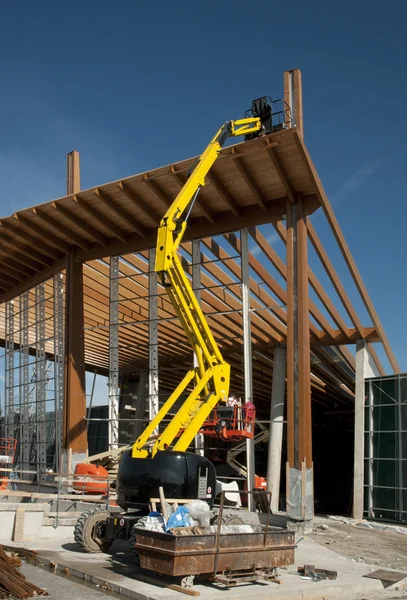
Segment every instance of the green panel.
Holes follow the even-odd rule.
[[[377,433],[373,435],[373,458],[398,458],[399,450],[399,433]]]
[[[375,406],[373,409],[373,431],[384,430],[388,431],[389,430],[393,431],[398,429],[398,409],[397,404],[393,406]],[[367,431],[370,425],[367,421],[365,425]]]
[[[398,487],[398,461],[394,460],[373,460],[373,471],[374,485],[381,486],[385,486]]]
[[[377,380],[371,381],[371,388],[373,395],[373,404],[375,405],[396,403],[398,394],[398,378],[390,378],[392,379]]]
[[[373,488],[373,507],[376,514],[376,509],[382,508],[390,511],[394,511],[394,518],[398,517],[399,500],[398,497],[398,490],[387,489],[377,488]]]

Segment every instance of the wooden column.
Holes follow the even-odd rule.
[[[295,426],[294,383],[296,375],[296,367],[294,325],[294,275],[296,267],[295,263],[294,250],[296,246],[296,236],[295,209],[287,200],[287,242],[286,246],[287,280],[287,381],[287,459],[288,465],[294,466],[296,453],[295,449],[298,444],[295,443],[295,432],[297,428]]]
[[[299,133],[303,136],[303,112],[302,89],[302,82],[301,71],[298,69],[288,71],[284,72],[284,100],[291,110],[291,124],[289,121],[288,114],[286,114],[286,126],[296,126]]]
[[[302,499],[302,507],[297,507],[291,512],[297,517],[311,518],[313,500],[312,495],[312,427],[311,404],[310,353],[308,261],[306,217],[303,212],[303,200],[301,194],[297,194],[295,204],[287,203],[287,462],[287,496],[289,513],[291,505],[290,497],[299,493]],[[297,485],[294,470],[300,472],[300,491],[293,489]]]
[[[298,417],[298,458],[300,462],[304,461],[307,468],[312,467],[312,420],[311,409],[310,350],[309,308],[308,258],[306,217],[303,212],[302,195],[297,198],[297,274],[298,296]]]
[[[86,454],[88,448],[87,443],[86,410],[85,366],[84,345],[84,318],[83,295],[83,264],[76,259],[75,251],[72,250],[68,259],[66,273],[65,335],[65,366],[64,407],[64,449],[72,449],[72,454]],[[72,194],[80,192],[79,152],[74,151],[68,154],[67,171],[67,193]]]
[[[69,195],[79,193],[80,189],[80,159],[78,151],[71,151],[67,156],[67,194]]]

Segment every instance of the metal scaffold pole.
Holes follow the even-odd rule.
[[[9,439],[14,437],[15,404],[14,369],[15,364],[14,355],[15,348],[14,331],[14,301],[8,301],[5,306],[5,426],[5,434]]]
[[[149,306],[149,321],[148,325],[149,337],[149,377],[148,381],[149,413],[149,421],[153,420],[159,410],[159,390],[158,367],[158,289],[157,273],[154,270],[155,265],[156,249],[149,249],[149,269],[148,284]],[[157,429],[154,434],[159,434]]]
[[[109,399],[108,414],[109,422],[108,441],[109,449],[114,449],[118,447],[119,439],[119,423],[118,419],[119,413],[119,257],[115,256],[110,258],[109,285],[109,354]]]
[[[24,292],[20,297],[20,442],[19,459],[21,468],[27,469],[30,461],[30,450],[32,427],[30,423],[30,407],[29,386],[30,382],[29,371],[29,299],[28,292]]]
[[[47,440],[46,407],[47,385],[47,373],[45,347],[45,295],[44,284],[42,283],[35,287],[35,312],[36,334],[36,377],[35,381],[36,393],[36,441],[37,469],[39,478],[45,473],[47,465]]]
[[[53,299],[54,311],[54,387],[55,421],[55,453],[54,464],[57,471],[62,467],[61,461],[62,455],[63,431],[63,411],[64,389],[64,357],[65,353],[64,324],[64,290],[63,277],[61,273],[54,275],[53,286],[54,295]]]
[[[200,304],[201,298],[201,292],[200,294],[201,286],[201,244],[200,240],[193,240],[192,245],[192,285],[196,298]],[[195,437],[195,449],[197,454],[204,456],[204,434],[198,433]],[[198,366],[196,355],[194,353],[194,369]]]

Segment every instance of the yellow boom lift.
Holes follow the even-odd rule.
[[[117,480],[117,503],[124,511],[119,515],[99,510],[88,511],[81,516],[75,528],[75,540],[88,552],[104,550],[117,538],[129,539],[133,526],[147,513],[150,498],[157,496],[159,485],[163,488],[166,498],[183,500],[200,498],[212,505],[216,494],[216,475],[214,466],[207,458],[187,450],[218,402],[226,402],[229,393],[230,377],[230,366],[224,359],[210,329],[177,253],[186,229],[188,219],[201,187],[205,185],[205,178],[221,151],[222,147],[228,139],[244,135],[247,139],[260,134],[271,115],[271,102],[264,98],[253,102],[252,116],[239,120],[226,122],[218,131],[198,160],[188,179],[161,221],[158,231],[155,268],[179,319],[195,354],[197,366],[189,371],[133,445],[119,450],[121,456]],[[169,422],[160,432],[160,425],[175,411]],[[93,463],[103,458],[103,454],[88,460]]]
[[[194,438],[218,402],[226,402],[229,393],[230,375],[230,366],[224,359],[214,338],[188,279],[182,267],[177,251],[185,233],[188,218],[201,187],[205,185],[205,178],[218,156],[227,138],[251,134],[260,130],[261,122],[257,116],[234,121],[228,121],[219,130],[202,155],[187,181],[160,223],[157,242],[155,270],[158,274],[193,349],[197,360],[197,367],[189,371],[133,446],[132,451],[133,458],[143,458],[169,448],[177,437],[173,450],[186,451]],[[192,384],[193,389],[169,423],[155,441],[152,448],[150,440],[162,421],[169,413],[174,405]]]

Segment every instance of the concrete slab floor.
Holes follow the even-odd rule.
[[[281,585],[270,583],[242,584],[227,591],[209,584],[198,583],[193,589],[200,592],[202,600],[219,600],[226,596],[235,600],[247,600],[248,595],[255,596],[257,600],[269,599],[275,597],[280,600],[316,599],[321,598],[329,599],[338,598],[344,599],[355,594],[361,598],[392,598],[399,595],[390,589],[384,590],[380,581],[364,578],[364,575],[377,569],[378,567],[357,563],[342,556],[306,538],[299,541],[296,553],[296,565],[291,566],[286,570],[280,570],[280,578],[285,582]],[[66,567],[73,576],[99,585],[108,582],[109,586],[123,597],[133,598],[137,600],[180,600],[186,598],[185,594],[137,580],[137,569],[128,558],[127,544],[123,542],[115,542],[108,554],[86,554],[78,551],[76,545],[72,542],[58,544],[54,541],[46,540],[24,545],[28,548],[38,550],[41,557],[46,561],[58,563],[59,568]],[[337,580],[315,582],[301,579],[296,573],[297,567],[312,563],[315,567],[338,571]],[[36,578],[36,584],[41,585],[40,578]],[[400,587],[402,581],[392,587]]]

